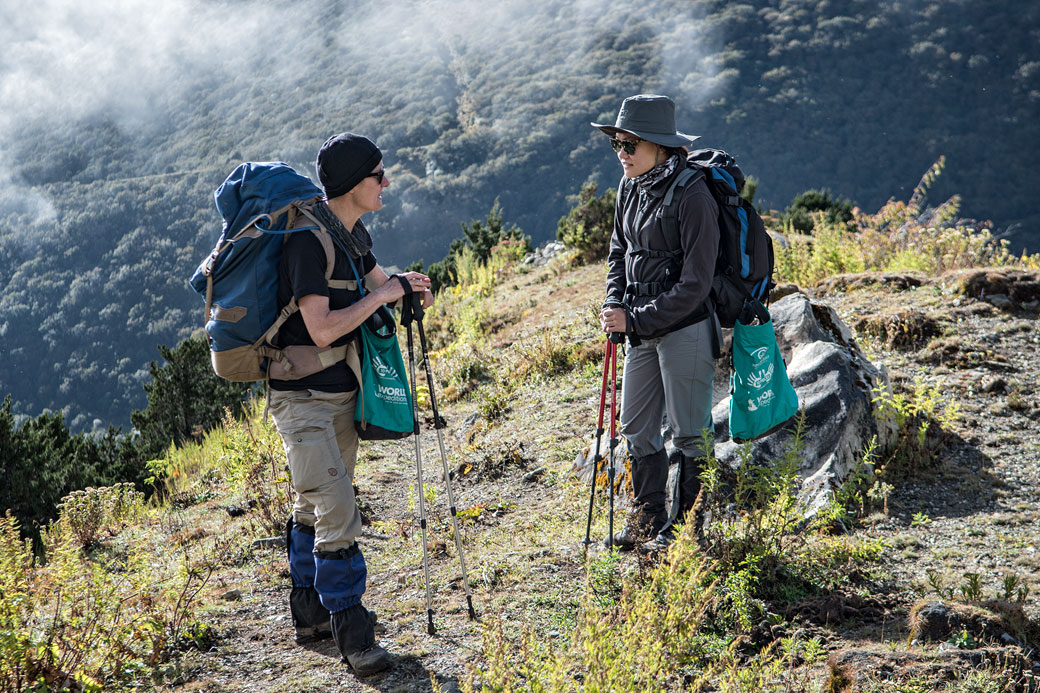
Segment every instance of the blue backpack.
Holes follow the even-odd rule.
[[[271,377],[288,380],[305,377],[347,357],[347,348],[292,346],[281,349],[276,346],[276,334],[283,323],[298,310],[295,300],[280,310],[278,304],[278,269],[284,240],[287,234],[304,230],[315,233],[327,254],[326,280],[333,286],[334,249],[330,235],[310,211],[314,203],[323,197],[323,192],[309,179],[283,163],[250,163],[239,165],[217,189],[214,195],[216,206],[224,221],[222,233],[213,251],[200,265],[190,280],[191,287],[206,298],[205,328],[209,338],[212,365],[217,375],[238,382],[265,380]]]
[[[678,236],[677,213],[678,201],[673,202],[675,191],[703,176],[719,208],[720,241],[711,294],[717,317],[723,327],[732,328],[746,303],[753,300],[765,304],[773,285],[774,256],[771,238],[765,228],[764,223],[752,204],[740,195],[744,185],[744,176],[732,156],[721,150],[701,149],[688,153],[687,167],[678,175],[665,195],[661,215],[664,226]]]

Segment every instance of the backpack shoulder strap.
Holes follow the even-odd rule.
[[[662,225],[666,234],[675,239],[679,239],[678,220],[678,199],[676,199],[676,192],[704,177],[705,173],[703,169],[697,166],[687,165],[676,177],[665,193],[661,209],[661,215]]]
[[[328,283],[330,288],[349,288],[347,287],[333,286],[333,281],[331,277],[334,270],[335,256],[335,252],[331,236],[325,227],[316,217],[311,210],[309,204],[294,205],[294,209],[298,209],[301,214],[318,228],[313,228],[307,227],[317,238],[321,244],[326,256],[326,265],[325,278]]]
[[[681,188],[688,184],[695,175],[700,174],[703,178],[703,170],[687,165],[676,177],[666,192],[664,197],[663,204],[666,208],[671,206],[674,196],[676,190]]]

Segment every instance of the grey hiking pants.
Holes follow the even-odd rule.
[[[688,456],[699,457],[703,455],[702,430],[712,428],[711,414],[714,371],[712,340],[713,322],[710,318],[657,338],[643,340],[640,345],[628,349],[624,367],[621,412],[621,427],[630,455],[638,458],[647,457],[665,448],[662,430],[663,415],[666,411],[674,446]],[[660,479],[662,491],[667,477],[667,460]]]
[[[270,390],[270,409],[284,444],[293,486],[296,493],[293,516],[295,522],[314,527],[314,550],[329,552],[350,548],[362,531],[362,524],[353,489],[353,481],[358,445],[358,436],[353,422],[357,391],[346,393],[331,393],[312,390],[286,391]]]

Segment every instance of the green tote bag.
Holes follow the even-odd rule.
[[[732,440],[739,443],[760,438],[779,428],[794,416],[799,406],[797,395],[788,378],[786,368],[776,339],[773,324],[765,308],[758,304],[759,313],[765,320],[757,324],[746,324],[738,319],[733,329],[732,352],[731,396],[729,410],[729,429]]]
[[[413,433],[414,425],[411,396],[403,359],[396,335],[396,324],[390,311],[384,306],[377,310],[375,315],[359,327],[360,391],[355,410],[355,424],[360,438],[364,440],[386,440],[403,438]],[[382,322],[377,327],[372,322]]]

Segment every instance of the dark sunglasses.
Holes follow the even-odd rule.
[[[615,152],[619,152],[623,149],[629,155],[634,155],[638,143],[644,141],[640,139],[632,140],[621,140],[613,137],[609,139],[609,141],[612,148]]]
[[[375,177],[377,182],[380,186],[383,182],[385,175],[385,168],[380,170],[366,175],[365,177]]]

